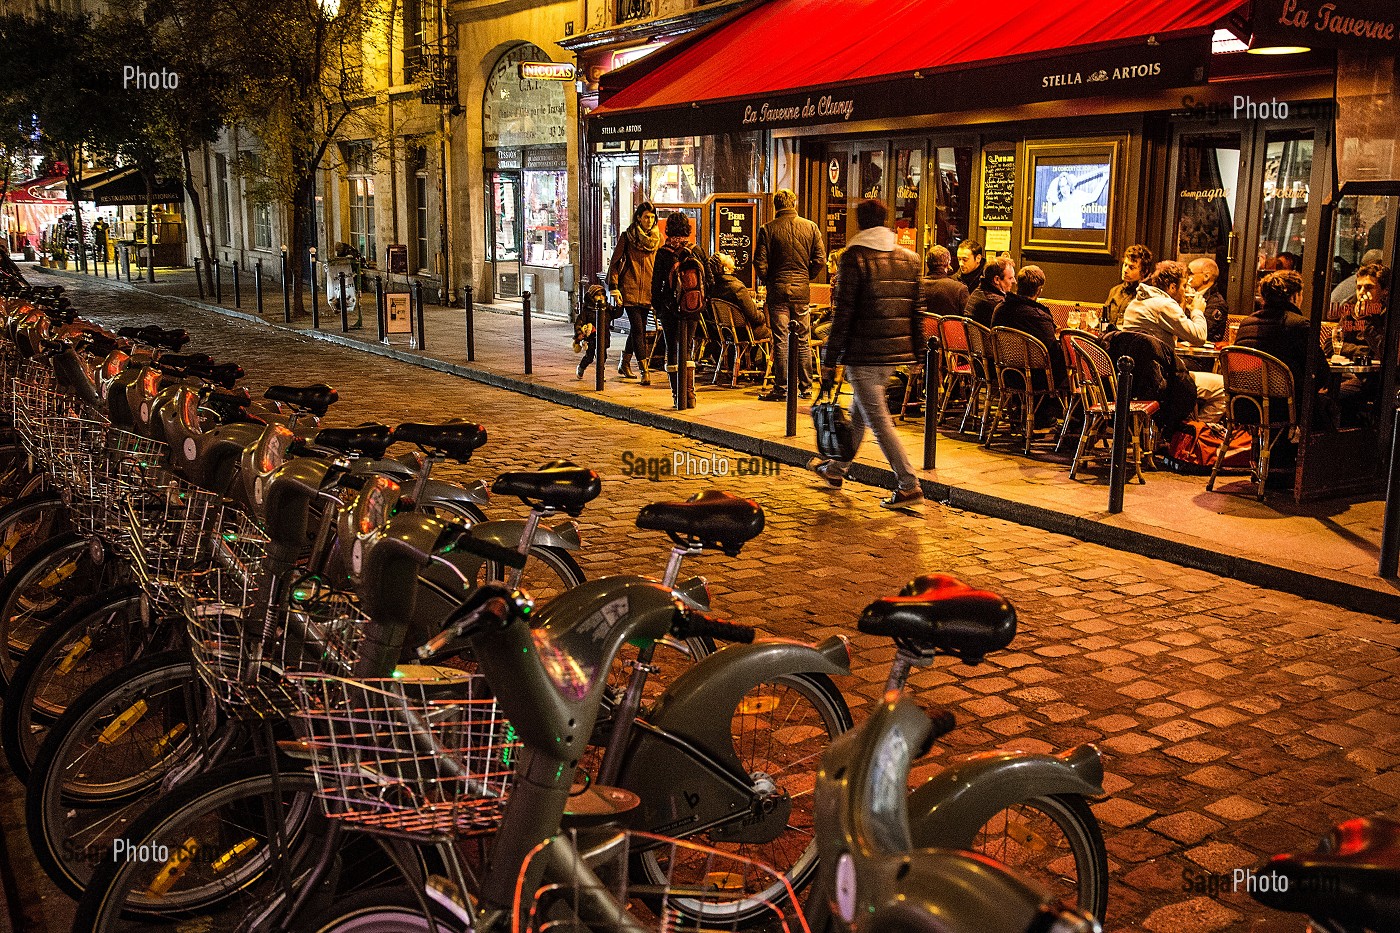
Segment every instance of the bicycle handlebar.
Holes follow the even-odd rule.
[[[488,628],[504,628],[516,615],[527,614],[533,610],[533,601],[521,591],[513,591],[499,584],[488,583],[476,590],[466,602],[451,613],[443,630],[415,651],[421,660],[428,660],[442,653],[449,644]]]
[[[673,627],[673,634],[681,638],[706,636],[728,642],[748,644],[753,642],[756,634],[754,627],[742,624],[727,622],[702,612],[687,607],[678,611],[677,620]]]

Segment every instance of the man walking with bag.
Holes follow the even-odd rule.
[[[758,275],[767,287],[766,303],[773,336],[773,388],[758,397],[765,401],[784,401],[789,390],[796,391],[804,398],[810,398],[811,366],[807,345],[810,338],[810,282],[824,268],[825,256],[821,234],[815,223],[798,215],[796,209],[797,195],[789,189],[779,189],[774,196],[775,218],[760,228],[756,241],[754,261]],[[789,327],[790,319],[799,323],[799,372],[795,378],[787,372]]]
[[[923,339],[918,313],[921,263],[914,253],[896,245],[896,234],[885,225],[890,211],[882,201],[866,200],[857,205],[856,216],[860,232],[851,240],[841,258],[839,277],[833,298],[834,320],[822,369],[821,396],[829,395],[835,383],[835,366],[845,365],[845,376],[852,388],[851,423],[855,451],[859,449],[868,425],[897,477],[896,490],[880,504],[888,509],[918,509],[925,499],[887,407],[885,388],[897,365],[915,363],[914,349]],[[840,488],[852,461],[814,460],[811,467],[831,488]]]

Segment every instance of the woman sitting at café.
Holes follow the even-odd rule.
[[[734,321],[732,325],[747,324],[755,340],[765,340],[771,337],[767,316],[758,306],[752,291],[735,275],[736,264],[732,256],[725,253],[716,253],[712,258],[711,272],[713,279],[710,295],[714,299],[726,302],[740,310],[743,321]],[[716,320],[722,325],[731,325],[731,321],[725,319],[724,310],[716,310]]]
[[[1261,281],[1259,287],[1261,307],[1241,323],[1235,341],[1236,345],[1262,351],[1277,358],[1287,365],[1293,376],[1295,389],[1295,413],[1300,416],[1310,337],[1309,322],[1297,311],[1303,288],[1303,277],[1294,270],[1269,272]],[[1325,387],[1328,376],[1326,362],[1318,353],[1317,387]]]

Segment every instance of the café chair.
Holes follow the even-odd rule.
[[[963,414],[965,418],[969,409],[973,408],[984,385],[978,385],[971,357],[966,324],[968,319],[958,316],[941,317],[936,323],[936,331],[940,342],[942,374],[939,405],[935,417],[935,424],[941,426],[946,415],[950,401],[956,397],[963,398]]]
[[[1113,425],[1118,387],[1116,368],[1107,350],[1097,340],[1071,335],[1070,343],[1074,352],[1068,363],[1073,368],[1075,391],[1079,393],[1084,414],[1084,422],[1069,477],[1074,480],[1080,467],[1095,460],[1109,458],[1112,453]],[[1129,411],[1132,420],[1127,461],[1134,471],[1134,478],[1141,484],[1145,484],[1142,468],[1143,450],[1147,450],[1150,463],[1152,447],[1153,417],[1160,405],[1154,401],[1131,401]],[[1103,454],[1094,453],[1095,447],[1102,442]]]
[[[767,373],[772,345],[771,338],[756,339],[740,308],[728,301],[712,298],[710,304],[715,323],[719,347],[712,384],[718,384],[721,372],[728,371],[730,388],[736,387],[740,375],[755,375],[761,380]],[[746,368],[742,365],[746,362],[751,364]],[[762,365],[756,365],[759,360]]]
[[[1251,434],[1251,473],[1256,486],[1256,498],[1263,501],[1272,449],[1279,440],[1287,435],[1296,423],[1293,376],[1287,365],[1274,356],[1255,349],[1228,345],[1221,350],[1220,362],[1225,394],[1224,436],[1230,439],[1238,428]],[[1206,489],[1212,492],[1224,456],[1216,458]]]
[[[1004,419],[1009,430],[1014,428],[1009,417],[1004,418],[1012,401],[1019,401],[1025,454],[1030,454],[1035,416],[1048,398],[1061,395],[1056,387],[1049,350],[1040,340],[1029,334],[1012,328],[996,327],[992,329],[996,380],[996,395],[991,407],[990,427],[982,441],[984,447],[990,447]]]
[[[1078,377],[1073,362],[1074,349],[1071,341],[1071,337],[1079,337],[1102,345],[1101,337],[1097,332],[1068,328],[1058,331],[1058,337],[1063,354],[1065,358],[1071,385],[1071,392],[1067,401],[1059,435],[1055,447],[1057,452],[1061,449],[1067,436],[1076,409],[1082,412],[1082,402],[1076,381]]]
[[[969,393],[969,401],[959,428],[959,433],[965,433],[968,417],[975,414],[979,426],[978,441],[984,440],[987,433],[988,420],[996,382],[995,357],[995,346],[991,329],[969,318],[962,318],[972,371]]]

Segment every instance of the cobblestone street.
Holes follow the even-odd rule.
[[[772,636],[817,640],[835,632],[849,635],[856,655],[855,674],[841,685],[856,713],[881,693],[893,647],[854,631],[854,618],[865,604],[923,572],[948,572],[1014,600],[1021,630],[1012,647],[976,669],[942,661],[911,680],[918,701],[954,710],[960,725],[915,772],[927,777],[947,755],[1004,746],[1043,751],[1094,741],[1106,756],[1108,798],[1094,806],[1107,838],[1113,883],[1106,929],[1124,931],[1303,930],[1303,921],[1260,909],[1242,892],[1213,896],[1184,891],[1184,875],[1255,866],[1276,850],[1307,847],[1345,816],[1400,812],[1400,631],[1392,622],[930,503],[923,518],[885,512],[877,505],[885,490],[848,484],[841,492],[821,489],[809,474],[785,467],[771,475],[737,475],[734,454],[672,435],[162,301],[71,279],[51,279],[35,272],[35,284],[63,281],[80,313],[103,324],[152,323],[189,328],[191,348],[243,364],[255,394],[270,383],[330,382],[341,394],[326,424],[466,418],[486,423],[492,440],[460,474],[481,479],[564,455],[601,473],[605,490],[579,520],[585,544],[580,561],[590,578],[620,572],[661,573],[666,551],[664,538],[633,525],[640,506],[717,486],[759,501],[767,515],[767,530],[736,559],[710,556],[687,567],[710,578],[717,611]],[[6,843],[30,930],[65,930],[68,905],[32,863],[22,825],[23,791],[8,775],[0,794]],[[639,458],[670,458],[678,450],[694,457],[695,470],[652,479],[627,467]],[[730,463],[730,475],[714,480],[699,464]],[[498,500],[492,514],[510,513],[512,504]]]

